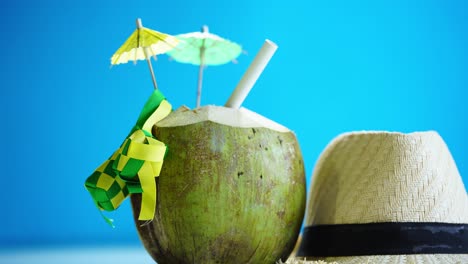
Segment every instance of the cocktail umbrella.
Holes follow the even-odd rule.
[[[208,32],[208,26],[203,26],[201,32],[195,32],[178,35],[176,37],[181,41],[177,48],[170,51],[168,55],[178,62],[199,65],[199,69],[197,93],[197,100],[196,107],[200,106],[203,75],[204,67],[208,65],[221,65],[232,61],[239,56],[242,51],[242,49],[240,45]]]
[[[146,28],[142,26],[141,18],[136,20],[137,28],[132,34],[111,58],[111,64],[115,65],[117,64],[126,63],[133,60],[135,64],[137,60],[146,60],[148,64],[150,71],[154,87],[157,91],[157,85],[151,62],[150,57],[156,57],[156,55],[165,53],[176,47],[179,42],[177,38],[163,33]]]

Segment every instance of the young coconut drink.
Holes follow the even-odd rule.
[[[160,175],[156,180],[157,188],[157,203],[153,221],[146,223],[137,220],[141,202],[141,195],[135,194],[131,196],[135,219],[140,238],[149,254],[160,264],[171,263],[274,263],[280,260],[286,261],[294,246],[300,230],[305,208],[305,176],[302,155],[295,135],[289,129],[247,109],[235,107],[207,106],[193,110],[183,107],[173,112],[153,127],[153,134],[169,147]]]

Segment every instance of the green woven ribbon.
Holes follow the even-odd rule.
[[[155,90],[146,103],[143,108],[136,124],[119,149],[115,151],[111,157],[98,167],[92,175],[85,181],[85,186],[91,195],[95,203],[100,210],[111,211],[116,210],[129,194],[138,193],[142,193],[142,202],[139,220],[153,220],[156,204],[156,187],[154,177],[158,177],[161,169],[166,148],[164,143],[154,138],[150,132],[153,125],[167,116],[171,110],[171,106],[159,91]],[[108,223],[112,224],[112,220],[104,217]]]

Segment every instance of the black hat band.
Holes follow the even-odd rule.
[[[328,225],[316,225],[305,227],[301,244],[297,256],[302,257],[354,256],[375,255],[396,255],[419,254],[468,254],[468,224],[404,222],[386,222],[384,223],[350,224]]]

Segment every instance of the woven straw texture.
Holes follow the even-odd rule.
[[[314,171],[309,196],[305,225],[386,222],[429,222],[468,223],[468,197],[455,163],[446,145],[436,131],[406,134],[385,132],[360,132],[343,134],[331,142],[324,151],[318,161]],[[468,263],[468,255],[439,255],[370,256],[325,258],[321,260],[343,263]]]
[[[280,261],[275,264],[339,264],[336,262],[326,262],[321,260],[315,261],[310,261],[299,259],[288,259],[288,261],[284,263]]]
[[[310,261],[302,261],[298,260],[289,262],[286,262],[286,264],[323,264],[340,264],[344,263],[349,264],[399,264],[403,263],[408,264],[468,264],[468,255],[453,254],[455,255],[439,254],[437,255],[416,255],[376,256],[366,256],[346,257],[326,258],[326,261],[322,262],[309,260]]]

